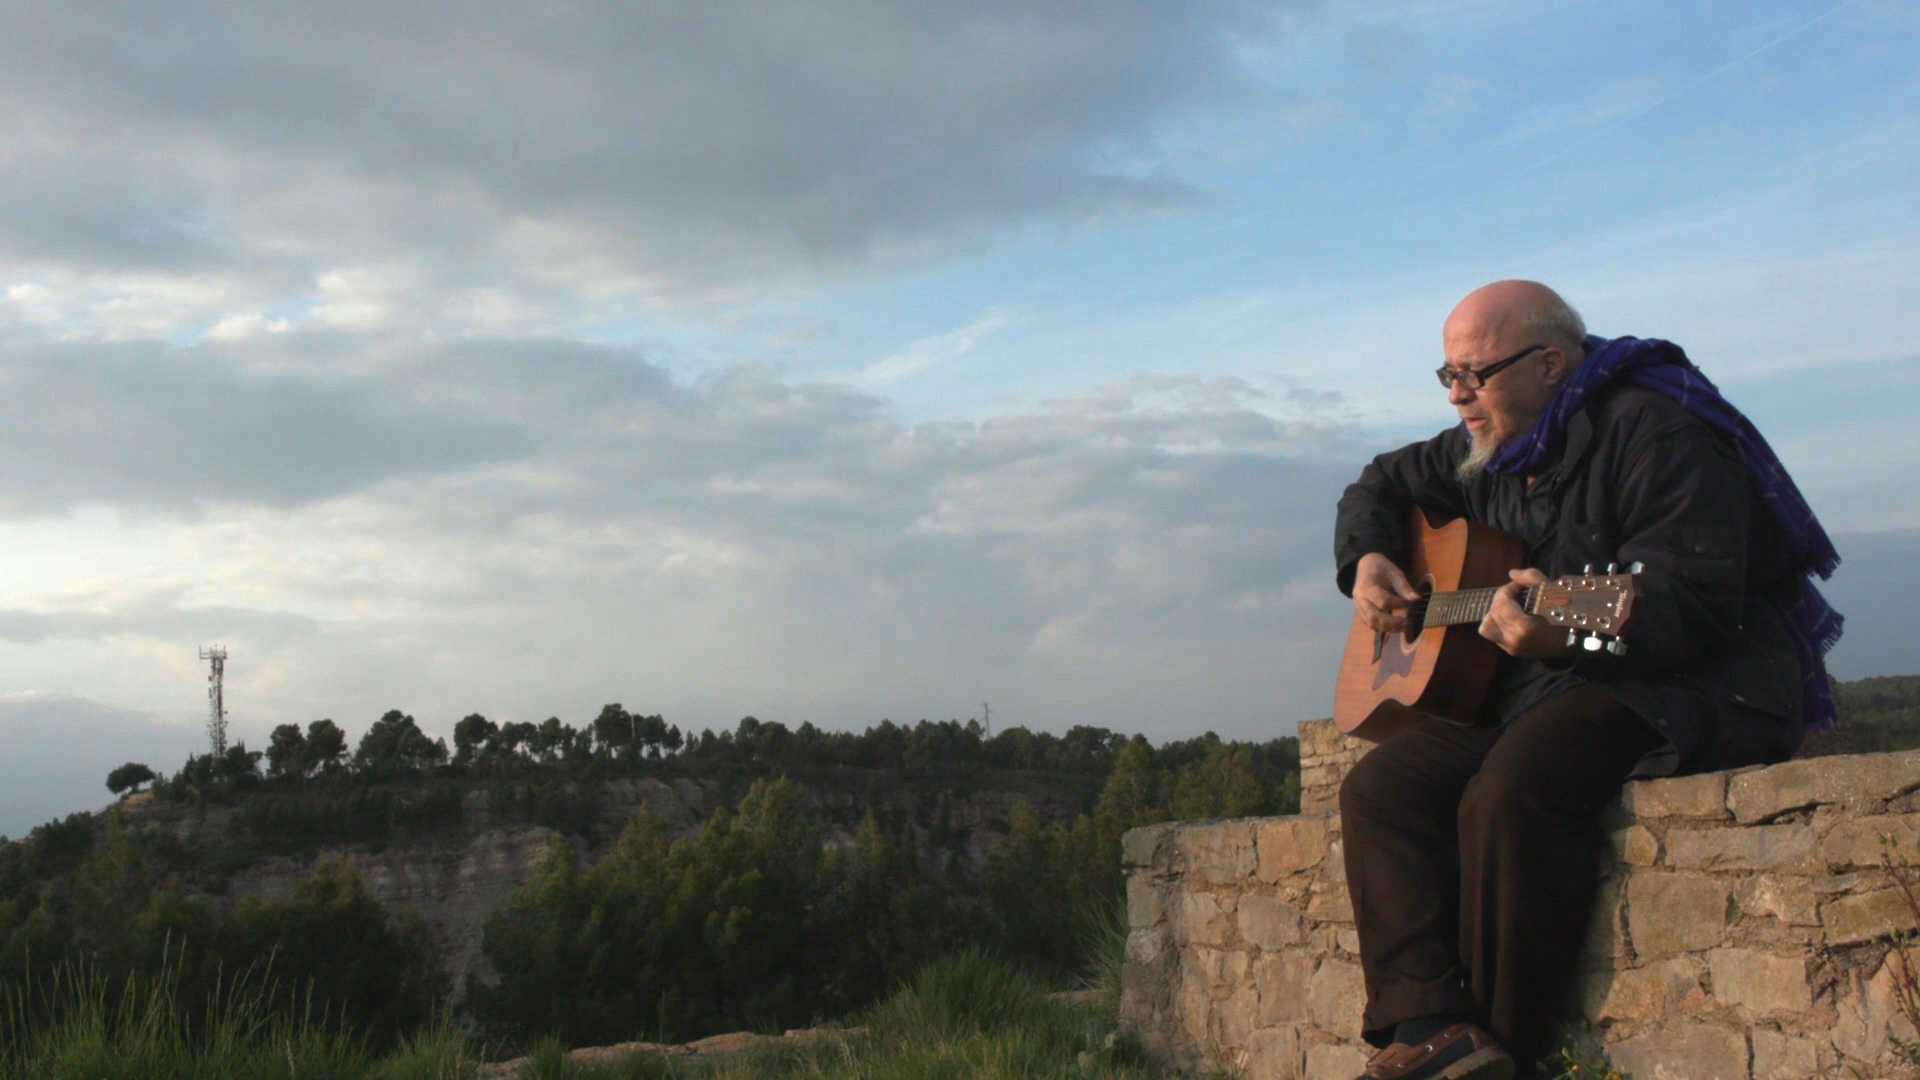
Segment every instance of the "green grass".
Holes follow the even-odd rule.
[[[466,1080],[477,1062],[464,1040],[445,1022],[406,1040],[392,1053],[376,1059],[361,1039],[311,1011],[293,1015],[269,1007],[273,997],[266,975],[249,973],[223,982],[201,1009],[180,1000],[173,968],[154,978],[132,977],[116,986],[83,964],[60,964],[50,986],[32,990],[0,984],[0,1080],[394,1080]]]
[[[974,948],[929,964],[884,1000],[843,1022],[865,1033],[709,1060],[639,1055],[597,1066],[574,1065],[552,1040],[537,1046],[524,1076],[533,1080],[979,1080],[1140,1080],[1160,1075],[1116,1026],[1119,960],[1125,945],[1124,907],[1117,904],[1089,919],[1086,929],[1091,952],[1103,958],[1088,971],[1091,1001],[1067,1000],[1038,977],[996,954]],[[371,1054],[365,1041],[319,1015],[273,1011],[271,984],[252,973],[227,981],[204,1008],[187,1008],[169,976],[112,984],[80,965],[62,965],[53,985],[31,993],[0,983],[0,1080],[469,1080],[479,1061],[474,1046],[445,1020],[385,1055]]]
[[[537,1057],[530,1076],[545,1080],[766,1080],[777,1077],[804,1080],[1141,1080],[1160,1075],[1134,1046],[1118,1034],[1112,1015],[1098,1006],[1052,998],[1048,985],[990,953],[972,950],[929,964],[889,998],[849,1021],[867,1032],[862,1039],[823,1039],[800,1047],[772,1049],[711,1062],[638,1055],[605,1066],[577,1067],[564,1064],[555,1048]]]

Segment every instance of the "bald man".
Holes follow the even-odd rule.
[[[1821,656],[1839,625],[1806,578],[1838,561],[1820,526],[1759,434],[1668,341],[1589,337],[1578,313],[1547,286],[1505,280],[1474,291],[1445,320],[1440,381],[1461,422],[1434,438],[1377,457],[1341,498],[1335,534],[1339,585],[1375,631],[1401,631],[1416,593],[1403,571],[1411,509],[1488,525],[1524,540],[1528,564],[1499,595],[1478,632],[1504,653],[1489,696],[1471,727],[1431,717],[1384,740],[1355,767],[1340,790],[1346,864],[1368,994],[1364,1033],[1379,1050],[1363,1075],[1374,1080],[1501,1080],[1529,1072],[1548,1046],[1572,977],[1595,887],[1598,813],[1628,779],[1784,760],[1798,747],[1806,722],[1832,719]],[[1644,562],[1624,655],[1570,648],[1565,633],[1519,607],[1523,587],[1585,567]]]

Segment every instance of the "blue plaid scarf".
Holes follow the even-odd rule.
[[[1723,396],[1677,345],[1660,339],[1586,337],[1586,356],[1529,431],[1501,450],[1488,462],[1487,471],[1502,475],[1539,475],[1564,445],[1568,422],[1594,393],[1618,379],[1664,394],[1735,440],[1756,489],[1782,528],[1791,565],[1800,576],[1798,597],[1788,615],[1799,650],[1803,674],[1803,718],[1811,730],[1836,726],[1838,715],[1823,657],[1841,637],[1844,621],[1815,588],[1811,575],[1829,579],[1840,559],[1824,528],[1771,448],[1751,422]]]

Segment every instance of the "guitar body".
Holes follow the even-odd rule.
[[[1469,724],[1490,687],[1500,655],[1498,648],[1480,636],[1475,625],[1433,626],[1412,634],[1390,633],[1383,640],[1355,614],[1337,681],[1334,719],[1341,732],[1377,742],[1429,715]],[[1435,527],[1422,509],[1412,513],[1409,565],[1402,568],[1421,594],[1500,586],[1509,582],[1508,571],[1524,566],[1525,548],[1519,539],[1460,518]]]

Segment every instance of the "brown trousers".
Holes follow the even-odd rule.
[[[1546,1051],[1550,1025],[1570,989],[1596,886],[1599,810],[1615,796],[1639,759],[1664,741],[1652,726],[1596,686],[1579,686],[1548,699],[1502,727],[1466,727],[1431,718],[1382,742],[1356,765],[1340,788],[1347,880],[1357,925],[1368,1001],[1363,1025],[1369,1042],[1383,1047],[1399,1021],[1444,1016],[1476,1020],[1504,1043],[1524,1069]]]

